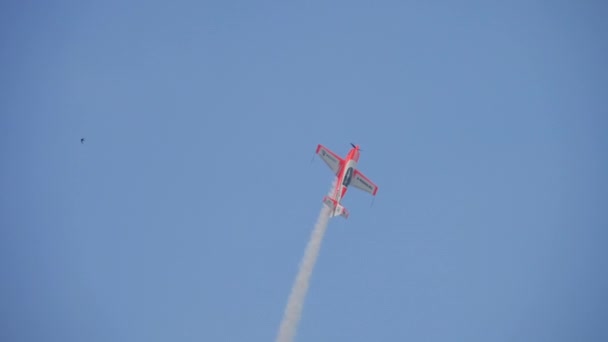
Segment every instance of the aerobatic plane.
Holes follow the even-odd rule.
[[[360,171],[356,168],[360,154],[360,147],[351,143],[352,148],[348,153],[345,158],[339,156],[321,144],[318,145],[316,152],[330,168],[338,178],[336,185],[332,192],[332,196],[325,196],[322,202],[332,210],[331,217],[338,216],[342,216],[347,219],[349,215],[348,209],[341,205],[341,200],[345,195],[349,186],[353,186],[359,189],[367,192],[374,196],[376,195],[378,188],[375,184]]]

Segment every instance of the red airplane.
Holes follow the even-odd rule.
[[[335,174],[339,178],[332,193],[332,197],[325,196],[322,202],[332,210],[331,217],[338,216],[342,216],[348,219],[349,213],[346,208],[341,205],[341,200],[345,195],[349,185],[350,185],[367,192],[375,196],[379,188],[356,168],[360,154],[360,147],[351,143],[352,148],[344,159],[320,144],[317,146],[316,154],[319,154],[323,160]]]

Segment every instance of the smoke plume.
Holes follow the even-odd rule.
[[[317,259],[322,242],[330,217],[330,210],[327,206],[323,205],[306,248],[297,276],[292,288],[284,313],[277,337],[276,342],[289,342],[293,341],[301,315],[306,294],[309,286],[309,282]],[[336,180],[334,180],[329,195],[336,184]]]

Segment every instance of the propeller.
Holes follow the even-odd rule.
[[[356,145],[351,142],[352,143],[350,143],[353,148],[356,148]],[[358,149],[361,151],[362,151],[360,148]]]

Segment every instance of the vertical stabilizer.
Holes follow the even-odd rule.
[[[335,200],[327,196],[325,196],[323,200],[323,202],[327,207],[331,209],[330,217],[339,216],[341,216],[345,218],[345,219],[348,218],[349,214],[348,210],[343,206],[340,204]]]

